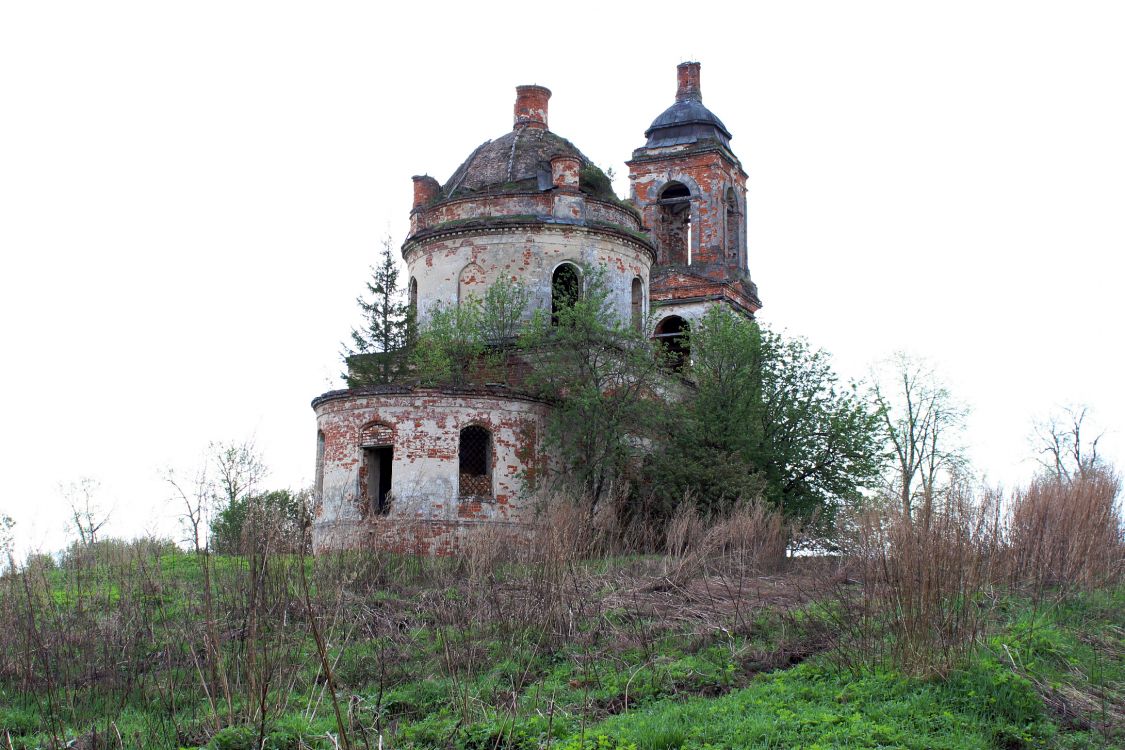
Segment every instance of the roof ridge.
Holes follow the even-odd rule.
[[[511,182],[513,179],[512,171],[513,172],[515,156],[520,137],[522,133],[521,130],[517,129],[512,144],[509,155],[507,174],[507,181]]]

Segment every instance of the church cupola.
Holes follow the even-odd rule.
[[[686,62],[679,65],[677,71],[677,90],[675,103],[658,116],[644,133],[648,141],[645,148],[653,148],[696,143],[700,141],[714,141],[728,147],[731,135],[719,118],[703,105],[700,82],[700,64],[696,62]]]

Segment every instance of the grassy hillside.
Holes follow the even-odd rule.
[[[897,630],[864,625],[865,570],[848,559],[777,559],[758,544],[683,548],[678,554],[598,557],[578,542],[573,528],[562,524],[514,549],[509,541],[482,538],[472,553],[455,560],[364,553],[306,559],[278,555],[199,556],[154,543],[105,543],[71,552],[60,566],[39,558],[0,583],[0,747],[289,748],[578,748],[893,747],[924,748],[1125,747],[1125,587],[1115,582],[1081,589],[1063,585],[1019,586],[990,578],[952,608],[976,612],[969,645],[929,668],[895,658]]]

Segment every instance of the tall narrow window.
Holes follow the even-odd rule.
[[[644,289],[642,280],[636,276],[632,281],[631,290],[631,318],[634,329],[641,330],[643,323],[644,310],[643,309]]]
[[[366,513],[377,515],[386,515],[390,509],[392,493],[393,445],[393,428],[386,424],[376,422],[366,425],[361,432],[361,442],[360,493]]]
[[[655,234],[661,263],[676,265],[689,265],[691,261],[692,232],[691,223],[691,194],[687,186],[682,183],[674,181],[667,184],[661,191],[657,202]]]
[[[564,311],[574,306],[581,296],[581,278],[578,268],[570,263],[564,263],[554,270],[552,277],[552,323],[557,326],[560,322],[560,314],[565,319]]]
[[[416,277],[411,277],[408,286],[408,303],[410,315],[415,318],[417,314],[418,294],[418,285]]]
[[[677,371],[681,371],[690,362],[690,346],[686,335],[690,330],[687,322],[679,316],[672,315],[662,319],[655,329],[654,337],[664,348],[669,354],[672,368]]]
[[[322,430],[317,430],[316,458],[314,488],[315,500],[319,503],[323,495],[324,466],[325,454],[325,436]]]
[[[461,429],[459,439],[459,497],[490,497],[492,493],[492,444],[490,431],[476,424]]]

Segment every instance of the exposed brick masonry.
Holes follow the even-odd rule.
[[[682,101],[689,100],[702,101],[700,83],[700,64],[696,62],[685,62],[678,65],[677,72],[677,88],[676,101]]]
[[[523,125],[539,128],[548,129],[548,103],[551,96],[550,90],[544,87],[535,85],[523,85],[517,87],[517,97],[514,109],[514,123],[517,127]]]

